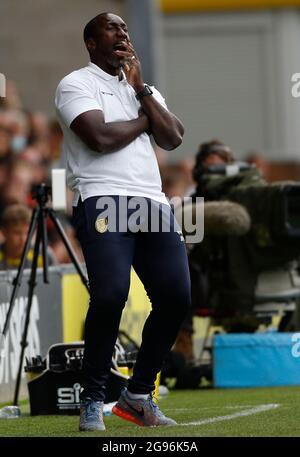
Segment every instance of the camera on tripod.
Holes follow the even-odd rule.
[[[33,252],[33,256],[28,284],[28,295],[27,306],[22,335],[20,356],[13,404],[18,405],[19,392],[22,372],[24,355],[27,344],[27,340],[31,308],[34,294],[34,290],[37,284],[36,278],[38,263],[38,256],[42,251],[42,259],[43,277],[44,283],[49,283],[48,274],[48,259],[47,250],[48,246],[47,223],[48,218],[51,220],[63,243],[84,286],[89,292],[88,282],[87,278],[76,256],[60,221],[54,210],[65,207],[65,175],[64,170],[52,170],[52,188],[44,183],[37,186],[33,189],[32,196],[38,202],[33,211],[30,224],[17,273],[13,281],[13,288],[3,330],[2,329],[1,341],[4,340],[8,331],[10,320],[17,295],[21,284],[27,256],[35,236]],[[52,207],[47,204],[52,190]],[[37,359],[37,363],[41,362]]]
[[[31,191],[32,197],[35,201],[36,200],[39,204],[44,205],[48,202],[50,195],[51,197],[52,188],[51,186],[44,183],[40,183],[42,184],[35,185],[33,186]]]
[[[34,199],[38,202],[40,206],[44,206],[48,202],[50,197],[52,201],[52,209],[57,210],[66,210],[66,182],[65,169],[52,169],[51,174],[51,186],[44,183],[39,184],[34,186],[31,191],[33,199]]]

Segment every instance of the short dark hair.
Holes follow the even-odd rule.
[[[196,182],[200,180],[202,175],[204,171],[203,164],[204,162],[210,155],[215,154],[224,160],[225,163],[229,163],[234,160],[232,150],[222,142],[216,139],[200,144],[196,157],[195,165],[193,171],[193,177]]]
[[[85,42],[90,38],[94,38],[96,34],[96,26],[97,28],[99,18],[103,17],[108,15],[110,13],[105,12],[103,13],[101,13],[96,16],[87,23],[84,29],[83,35],[84,41]]]

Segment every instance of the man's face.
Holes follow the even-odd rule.
[[[214,165],[225,164],[226,162],[227,161],[220,156],[221,155],[215,154],[210,154],[203,162],[203,168],[206,169],[210,166]]]
[[[129,37],[126,24],[120,17],[113,14],[108,14],[99,18],[97,29],[96,36],[87,41],[87,46],[92,56],[99,59],[103,59],[107,63],[115,68],[119,68],[121,58],[113,51],[118,50],[125,50],[124,45],[129,41]]]
[[[21,257],[22,253],[26,240],[28,232],[29,226],[26,222],[21,222],[14,225],[10,225],[7,227],[2,229],[3,234],[5,238],[5,253],[7,257],[17,258]]]

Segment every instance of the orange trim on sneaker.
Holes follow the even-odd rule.
[[[142,426],[146,425],[144,423],[140,421],[129,413],[122,410],[115,405],[112,409],[112,412],[118,416],[128,421],[130,421],[136,424],[137,425]]]

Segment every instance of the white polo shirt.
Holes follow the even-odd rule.
[[[138,111],[141,105],[135,98],[135,91],[127,81],[124,73],[121,82],[118,76],[113,76],[105,72],[96,65],[90,62],[86,67],[72,72],[61,80],[56,91],[55,102],[58,118],[64,134],[63,151],[67,169],[67,184],[74,192],[74,199],[73,203],[76,207],[80,195],[83,201],[89,197],[101,195],[115,195],[144,196],[168,205],[167,199],[161,189],[161,179],[155,154],[148,135],[144,132],[124,148],[110,153],[101,153],[91,150],[70,128],[71,123],[78,115],[91,110],[102,110],[106,122],[126,121],[138,118]],[[157,101],[166,107],[164,99],[156,89],[152,87],[153,95]]]

